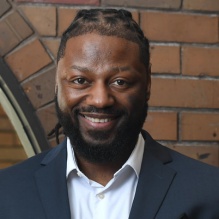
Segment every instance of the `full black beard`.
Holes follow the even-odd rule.
[[[68,136],[75,152],[77,155],[82,157],[86,160],[95,163],[105,163],[114,161],[118,161],[122,158],[128,158],[133,150],[138,139],[138,135],[140,132],[147,115],[148,104],[146,102],[141,114],[136,120],[136,121],[131,123],[128,114],[125,110],[115,110],[111,108],[103,109],[98,109],[94,107],[88,107],[85,112],[98,112],[110,114],[111,113],[115,113],[125,115],[124,122],[120,125],[119,129],[115,135],[114,140],[106,144],[96,144],[91,142],[87,142],[83,137],[79,129],[79,123],[77,118],[80,111],[86,109],[75,108],[72,112],[72,116],[74,116],[74,123],[72,122],[72,118],[69,114],[62,112],[58,104],[57,97],[55,97],[55,103],[57,116],[61,125],[66,136]],[[93,130],[88,132],[95,140],[106,140],[108,136],[108,133],[103,131],[97,131]]]

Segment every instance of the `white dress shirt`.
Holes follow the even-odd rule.
[[[141,166],[145,143],[143,138],[141,134],[139,134],[138,140],[136,145],[132,153],[129,158],[123,166],[115,173],[113,178],[108,182],[106,186],[100,184],[87,178],[79,169],[77,165],[76,159],[69,139],[67,139],[67,168],[66,172],[68,191],[71,215],[71,219],[128,219],[130,212],[135,193]]]

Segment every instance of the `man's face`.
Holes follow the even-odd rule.
[[[66,134],[70,139],[77,155],[94,162],[103,162],[118,159],[122,156],[128,156],[132,151],[145,119],[147,111],[147,106],[148,92],[150,88],[150,81],[147,75],[147,70],[144,65],[140,60],[139,46],[135,43],[124,39],[113,36],[103,36],[93,33],[70,38],[67,43],[64,57],[59,61],[57,69],[57,96],[56,102],[57,114]]]

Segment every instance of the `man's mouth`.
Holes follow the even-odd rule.
[[[79,117],[78,117],[81,127],[83,127],[85,131],[86,130],[93,130],[95,129],[101,131],[107,131],[111,130],[119,124],[120,119],[123,115],[125,113],[121,110],[109,109],[97,109],[93,107],[86,107],[88,108],[83,108],[79,109],[76,113]]]
[[[85,118],[92,122],[93,123],[106,123],[112,121],[112,118],[96,118],[84,115],[83,114],[84,118]]]
[[[86,133],[94,131],[97,133],[103,133],[111,135],[115,130],[116,132],[118,127],[119,128],[124,119],[123,117],[122,111],[121,111],[107,112],[102,110],[101,112],[99,109],[99,112],[95,111],[88,111],[82,110],[76,114],[78,118],[79,126],[81,132]]]

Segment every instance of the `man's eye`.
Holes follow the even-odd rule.
[[[116,80],[113,84],[121,86],[126,85],[126,81],[122,80]]]
[[[85,80],[87,79],[82,78],[78,78],[74,80],[73,79],[73,83],[78,84],[86,84],[89,83]]]

